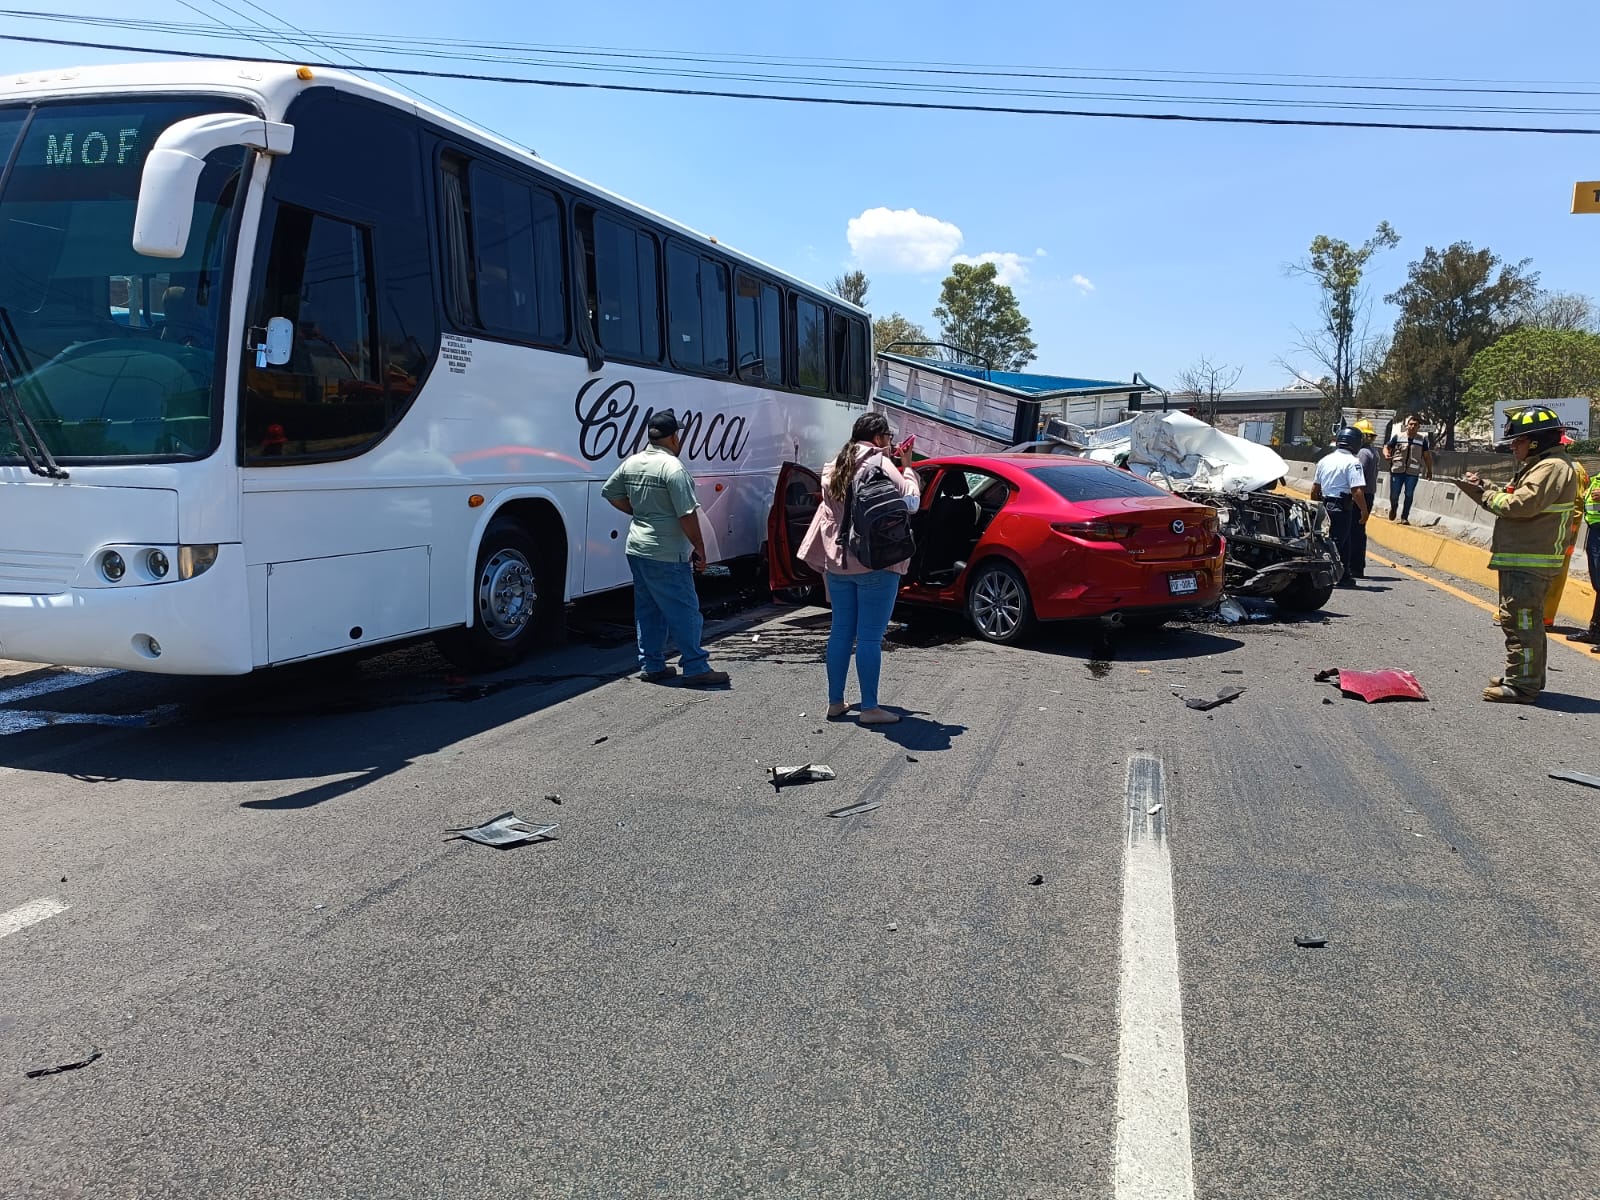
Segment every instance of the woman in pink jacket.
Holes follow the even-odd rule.
[[[823,472],[821,504],[799,548],[799,558],[825,575],[832,608],[832,621],[826,656],[830,721],[844,718],[852,706],[845,702],[844,693],[853,649],[862,694],[858,721],[865,725],[887,725],[899,721],[900,717],[879,707],[878,687],[881,669],[882,643],[903,576],[909,568],[909,560],[876,571],[860,563],[841,542],[841,530],[851,483],[864,472],[878,467],[903,492],[908,508],[915,512],[921,496],[917,476],[892,455],[892,432],[884,415],[869,412],[856,419],[850,440]]]

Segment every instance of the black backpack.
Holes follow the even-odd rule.
[[[911,559],[915,548],[911,525],[911,514],[907,507],[905,495],[883,470],[880,461],[857,475],[852,482],[845,502],[841,543],[863,566],[874,570],[886,568]]]

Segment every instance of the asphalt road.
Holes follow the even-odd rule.
[[[908,719],[882,731],[822,720],[825,610],[719,603],[712,660],[735,675],[732,690],[706,694],[631,680],[624,607],[589,605],[568,644],[501,676],[457,680],[428,649],[224,682],[0,668],[0,1188],[7,1197],[1107,1197],[1173,1121],[1189,1135],[1181,1169],[1142,1195],[1221,1197],[1600,1197],[1600,859],[1590,832],[1600,792],[1546,777],[1560,766],[1600,773],[1600,656],[1553,647],[1551,689],[1540,708],[1484,705],[1477,696],[1501,653],[1486,611],[1383,565],[1315,620],[1186,625],[1107,638],[1096,628],[1053,631],[1026,648],[993,649],[939,622],[892,633],[884,697]],[[1178,979],[1168,1039],[1178,1066],[1139,1086],[1127,1032],[1152,1017],[1123,953],[1130,758],[1159,761]],[[1429,702],[1366,705],[1311,677],[1324,667],[1411,669]],[[444,836],[506,810],[561,823],[556,840],[499,851]],[[829,763],[838,779],[774,790],[768,766]],[[1245,694],[1207,713],[1182,704],[1231,685]],[[857,817],[825,814],[862,799],[882,805]],[[98,1052],[83,1069],[27,1078]]]

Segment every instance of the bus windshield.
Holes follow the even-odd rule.
[[[190,238],[182,259],[142,257],[132,249],[133,221],[143,165],[159,134],[177,120],[216,111],[250,111],[242,102],[199,97],[96,100],[0,107],[0,148],[8,165],[0,192],[0,354],[15,393],[50,453],[63,462],[200,458],[214,450],[218,432],[217,350],[226,343],[222,318],[231,278],[234,209],[248,152],[239,146],[208,155],[196,192]],[[22,461],[11,424],[0,420],[0,464]]]

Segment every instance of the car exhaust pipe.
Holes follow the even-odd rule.
[[[1102,623],[1109,628],[1114,630],[1123,628],[1125,623],[1124,614],[1120,611],[1114,611],[1101,617]]]

